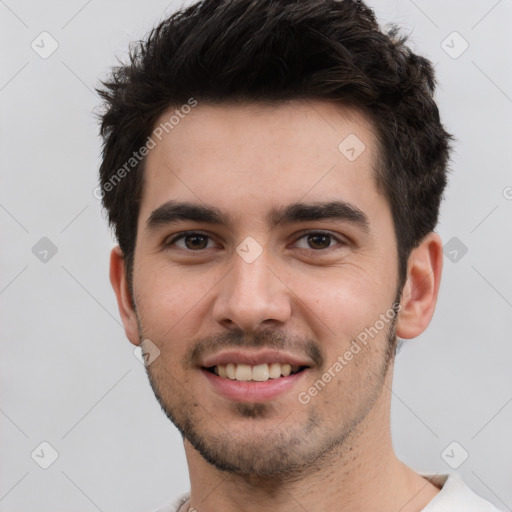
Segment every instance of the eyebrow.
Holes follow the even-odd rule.
[[[305,203],[299,202],[284,206],[271,209],[266,218],[269,228],[273,229],[279,226],[302,222],[325,220],[337,220],[350,223],[369,234],[369,220],[367,215],[360,209],[354,205],[344,201],[336,200],[337,201]],[[163,204],[152,212],[146,222],[146,231],[153,231],[164,226],[181,221],[189,221],[214,225],[224,225],[232,229],[234,223],[232,216],[216,207],[188,202],[181,202],[172,200]]]

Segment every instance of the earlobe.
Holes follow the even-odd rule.
[[[401,308],[398,318],[396,332],[398,337],[406,339],[414,338],[423,332],[429,324],[434,312],[439,290],[443,261],[443,249],[441,239],[437,233],[432,232],[425,237],[419,245],[411,252],[408,262],[407,278],[402,292],[401,303]]]
[[[116,295],[119,311],[125,330],[126,335],[131,343],[138,346],[140,342],[139,337],[137,319],[132,301],[126,276],[126,269],[124,256],[119,246],[112,248],[110,259],[110,281]]]

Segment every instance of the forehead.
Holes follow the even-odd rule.
[[[145,221],[155,209],[168,201],[178,199],[213,205],[239,216],[249,211],[268,211],[276,206],[304,200],[308,201],[343,200],[371,210],[379,206],[375,203],[383,200],[377,192],[374,169],[376,163],[377,143],[371,124],[365,116],[355,109],[325,101],[311,100],[294,100],[277,104],[204,104],[200,102],[186,114],[175,115],[179,107],[173,107],[160,116],[155,125],[161,140],[153,136],[156,143],[147,156],[144,168],[144,182],[139,221]],[[174,114],[174,124],[167,123]]]

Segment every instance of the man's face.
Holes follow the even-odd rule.
[[[309,466],[334,446],[339,446],[356,427],[385,419],[375,413],[393,350],[394,332],[390,313],[397,296],[397,248],[390,207],[377,189],[373,170],[377,161],[376,143],[370,124],[354,110],[321,101],[295,101],[280,105],[210,106],[199,103],[147,156],[134,261],[133,285],[140,340],[149,339],[161,353],[147,368],[152,387],[163,409],[201,456],[218,467],[245,474],[262,475],[284,473]],[[193,216],[190,210],[174,208],[179,202],[209,209],[209,215]],[[303,207],[331,203],[331,209]],[[171,117],[167,112],[156,124]],[[220,217],[212,219],[212,208]],[[187,231],[188,236],[172,240]]]

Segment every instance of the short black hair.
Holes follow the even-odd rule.
[[[115,68],[98,92],[104,101],[104,111],[100,116],[103,145],[100,181],[103,203],[125,259],[130,287],[140,201],[142,191],[144,158],[133,162],[133,172],[120,172],[135,152],[145,144],[153,130],[157,119],[170,108],[189,104],[191,100],[219,104],[238,102],[256,102],[275,103],[296,99],[323,99],[358,108],[369,118],[377,136],[379,156],[375,166],[377,187],[389,202],[393,216],[398,252],[399,282],[404,283],[409,254],[437,224],[440,205],[446,182],[451,136],[443,128],[434,98],[435,80],[433,66],[429,60],[412,52],[405,44],[408,37],[398,35],[398,28],[393,25],[386,31],[381,30],[371,9],[359,0],[204,0],[178,11],[155,27],[144,40],[130,45],[129,62]]]

